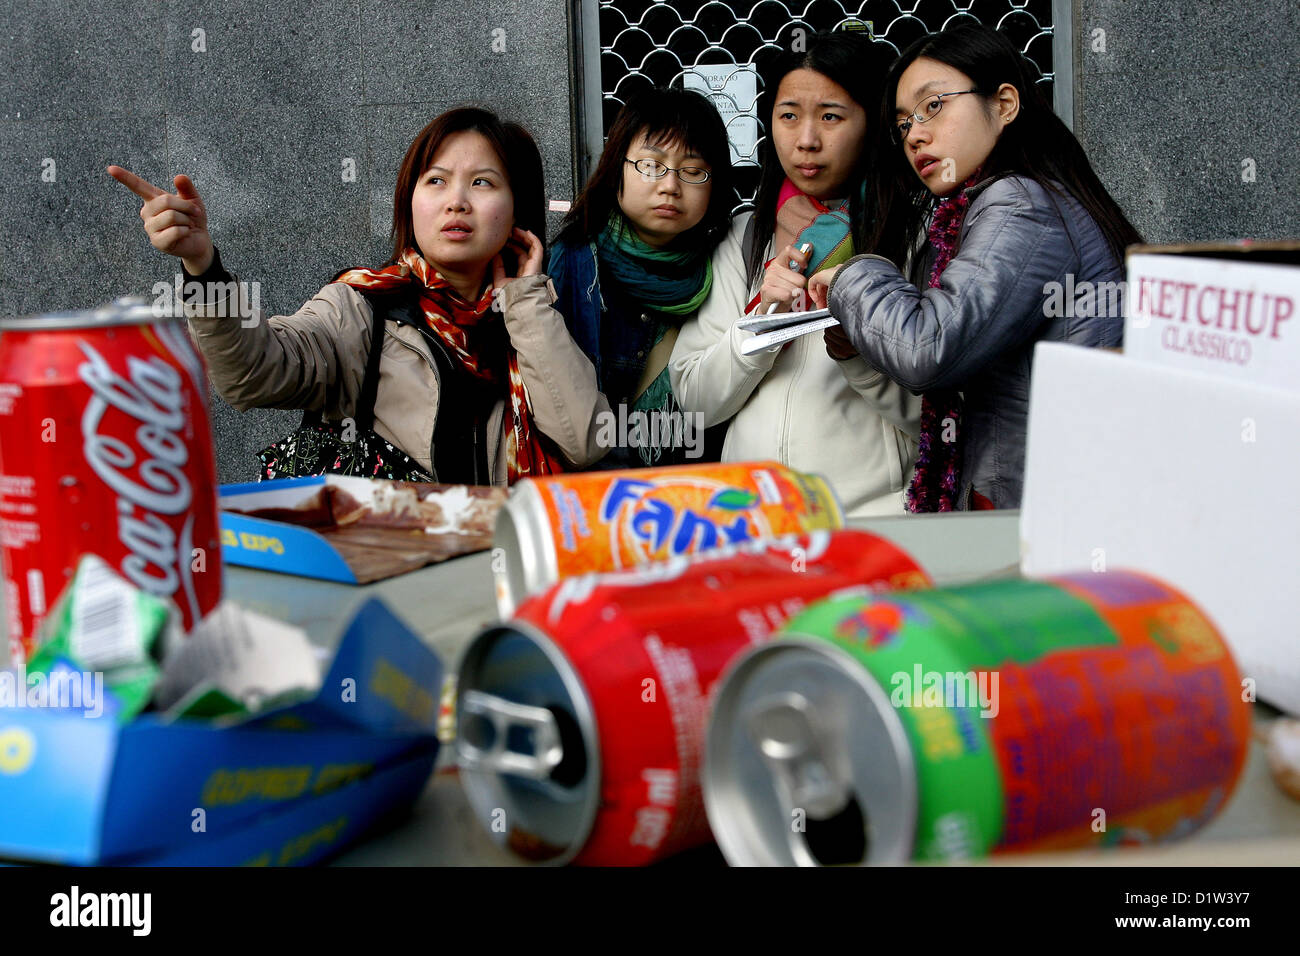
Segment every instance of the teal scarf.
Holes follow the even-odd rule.
[[[630,227],[621,213],[616,211],[596,240],[598,256],[602,265],[630,298],[657,312],[685,316],[696,311],[708,296],[712,281],[710,257],[699,249],[683,250],[657,249],[643,241]]]

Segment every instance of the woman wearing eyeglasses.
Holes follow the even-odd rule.
[[[564,317],[573,339],[593,362],[602,401],[591,433],[593,469],[672,465],[706,457],[703,429],[695,429],[695,418],[684,416],[673,394],[666,366],[679,329],[707,297],[714,281],[709,257],[726,230],[734,197],[727,134],[717,110],[700,94],[680,89],[648,89],[631,96],[613,124],[597,168],[567,216],[549,258],[548,271],[558,295],[554,306]]]
[[[894,142],[881,141],[881,157],[873,164],[872,191],[880,216],[867,247],[880,254],[858,257],[812,277],[810,294],[842,323],[828,339],[837,355],[861,355],[869,364],[924,396],[919,457],[908,495],[909,510],[920,512],[1019,507],[1022,490],[1032,354],[1037,341],[1062,341],[1087,346],[1117,346],[1122,338],[1122,310],[1098,315],[1091,292],[1098,283],[1122,280],[1124,248],[1142,239],[1098,179],[1077,140],[1046,103],[1023,56],[995,30],[971,24],[920,39],[891,66],[883,112]],[[1048,299],[1073,274],[1081,299],[1068,309],[1050,308]],[[921,241],[925,246],[906,275],[897,267]]]
[[[709,424],[731,420],[722,454],[723,461],[776,459],[799,470],[821,474],[831,482],[847,515],[903,514],[903,495],[915,453],[920,401],[855,355],[840,359],[829,354],[822,336],[807,335],[773,349],[746,356],[741,348],[753,334],[736,326],[744,314],[810,308],[805,295],[808,277],[861,251],[872,217],[862,192],[867,143],[875,130],[877,105],[883,94],[890,49],[854,32],[813,37],[805,52],[786,52],[766,72],[758,110],[768,129],[755,213],[738,217],[714,257],[714,289],[695,322],[685,325],[669,362],[674,388],[684,408],[702,413]]]

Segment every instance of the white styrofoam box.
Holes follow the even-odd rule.
[[[1164,247],[1137,247],[1127,255],[1127,285],[1124,355],[1177,368],[1200,371],[1240,381],[1300,390],[1300,242],[1226,246],[1219,244]],[[1235,259],[1217,257],[1231,253]],[[1267,261],[1269,257],[1291,261]]]
[[[1021,573],[1032,576],[1103,568],[1145,570],[1181,590],[1211,617],[1230,644],[1244,677],[1255,679],[1258,698],[1300,715],[1300,472],[1300,394],[1170,368],[1095,349],[1042,342],[1035,349],[1021,524]]]

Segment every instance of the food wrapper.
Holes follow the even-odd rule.
[[[80,674],[84,681],[99,683],[115,698],[116,720],[126,723],[147,706],[160,673],[154,650],[175,637],[167,634],[179,627],[172,603],[135,588],[96,555],[85,555],[79,562],[73,578],[37,631],[35,650],[27,665],[27,680],[30,687],[34,675],[43,675],[51,688],[55,686],[54,675],[61,672],[66,680],[71,674]]]
[[[316,652],[303,630],[224,601],[198,624],[187,639],[168,656],[154,696],[154,703],[170,717],[196,717],[236,719],[312,696],[320,687],[322,676]]]

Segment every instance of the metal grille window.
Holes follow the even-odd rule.
[[[755,158],[764,133],[754,105],[762,84],[758,75],[778,52],[791,48],[797,37],[840,27],[869,30],[877,42],[887,44],[896,54],[922,35],[971,19],[999,28],[1036,64],[1058,113],[1071,126],[1070,0],[831,0],[606,0],[578,0],[577,36],[582,156],[577,173],[584,179],[593,167],[618,108],[637,87],[686,85],[709,94],[728,123],[743,198],[751,198],[759,179]]]

